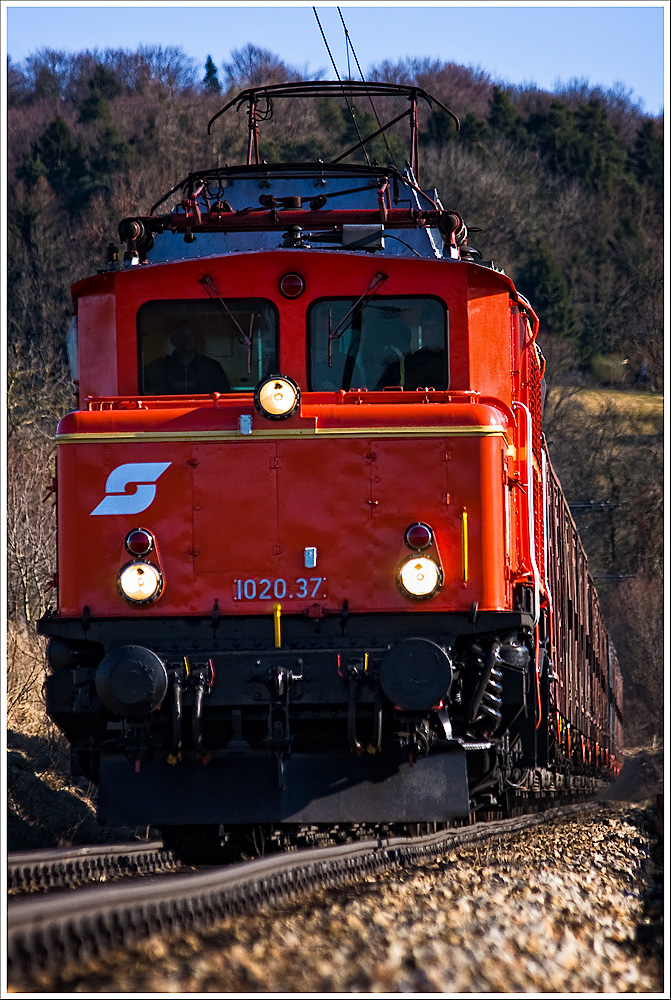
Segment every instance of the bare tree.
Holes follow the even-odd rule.
[[[227,87],[240,90],[246,88],[286,82],[291,79],[303,79],[306,71],[305,66],[301,69],[287,64],[279,57],[270,51],[249,43],[242,48],[233,50],[230,54],[230,62],[224,62],[222,65]]]
[[[44,666],[44,643],[35,633],[35,622],[45,611],[53,588],[56,563],[56,519],[53,497],[47,497],[53,480],[53,444],[49,439],[34,431],[13,436],[9,444],[7,459],[7,518],[8,648],[7,679],[8,709],[10,714],[21,705],[39,698]]]

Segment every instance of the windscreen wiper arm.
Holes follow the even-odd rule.
[[[332,368],[332,346],[333,340],[338,339],[342,336],[349,323],[350,319],[358,309],[361,313],[370,300],[375,294],[381,284],[387,280],[388,276],[382,273],[377,273],[363,294],[359,297],[345,316],[335,328],[333,328],[332,319],[332,308],[329,307],[328,357],[328,366]]]
[[[254,313],[252,310],[251,314],[249,335],[245,333],[238,321],[221,295],[214,281],[210,275],[205,275],[198,280],[211,296],[217,299],[227,314],[238,331],[239,335],[238,339],[240,343],[247,347],[247,368],[248,374],[251,373]]]

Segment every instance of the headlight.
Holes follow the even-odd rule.
[[[133,603],[151,603],[160,596],[163,585],[162,575],[157,567],[152,564],[144,562],[133,562],[122,568],[118,577],[118,589],[122,596]]]
[[[268,419],[275,420],[285,419],[293,415],[298,408],[300,400],[300,391],[298,386],[290,377],[280,375],[278,376],[270,376],[259,383],[255,388],[254,397],[255,406],[262,415]]]
[[[432,559],[428,557],[415,557],[407,560],[402,564],[398,572],[398,584],[403,594],[414,599],[427,599],[433,596],[442,586],[442,571],[439,565]]]

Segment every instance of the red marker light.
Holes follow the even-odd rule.
[[[290,299],[294,299],[300,296],[305,291],[305,281],[301,276],[295,273],[287,273],[279,280],[279,290],[283,296]]]
[[[125,542],[125,546],[128,552],[134,556],[145,556],[154,549],[154,538],[148,530],[141,528],[131,530],[127,536]]]
[[[419,552],[429,548],[433,542],[433,532],[429,525],[422,522],[416,522],[407,528],[405,534],[405,543],[409,548]]]

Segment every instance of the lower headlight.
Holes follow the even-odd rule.
[[[407,560],[402,564],[398,572],[398,585],[404,595],[416,599],[427,599],[435,595],[442,585],[443,577],[441,567],[432,559],[428,557],[415,557]]]
[[[132,562],[121,569],[118,576],[118,588],[121,595],[129,601],[140,604],[153,602],[158,599],[162,591],[163,583],[162,575],[157,567],[150,563],[142,562]]]

